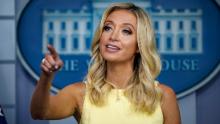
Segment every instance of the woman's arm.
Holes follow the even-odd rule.
[[[81,89],[83,88],[82,84],[73,84],[68,86],[63,89],[56,95],[52,96],[50,93],[51,82],[53,79],[55,73],[63,64],[59,56],[55,50],[52,46],[48,46],[48,50],[50,51],[50,54],[46,54],[45,59],[41,64],[42,73],[38,82],[35,90],[32,97],[31,106],[31,114],[34,119],[59,119],[73,115],[73,114],[78,106],[77,102],[79,94],[81,94]]]
[[[41,86],[41,85],[38,81],[39,85],[37,85],[36,89],[32,97],[31,106],[31,114],[34,119],[60,119],[71,116],[77,111],[75,110],[79,110],[79,104],[81,100],[79,97],[81,97],[84,91],[84,88],[83,83],[75,83],[65,87],[65,88],[60,91],[55,95],[54,96],[50,95],[49,88],[47,90],[45,86]]]
[[[180,113],[176,97],[175,92],[169,87],[165,85],[161,84],[159,86],[162,90],[163,94],[162,99],[162,108],[164,119],[164,124],[181,124],[181,120]]]

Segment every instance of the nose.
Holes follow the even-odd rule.
[[[119,39],[119,30],[115,29],[111,34],[110,39],[112,41],[118,41]]]

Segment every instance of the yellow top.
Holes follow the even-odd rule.
[[[162,112],[161,107],[162,106],[158,105],[155,111],[155,112],[150,115],[146,113],[144,113],[136,112],[131,109],[131,105],[127,98],[124,95],[124,90],[122,89],[112,89],[109,94],[107,100],[107,104],[101,107],[98,107],[94,105],[90,102],[88,94],[86,93],[84,102],[82,115],[80,124],[163,124],[163,116]]]

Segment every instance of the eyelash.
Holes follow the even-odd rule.
[[[104,26],[103,29],[104,31],[108,31],[112,28],[109,26]]]
[[[124,29],[123,32],[129,35],[133,33],[129,30],[125,29]]]
[[[133,32],[127,29],[123,29],[122,32],[128,35],[131,35],[132,33]],[[107,25],[103,27],[104,32],[105,31],[109,31],[111,28],[111,27]]]

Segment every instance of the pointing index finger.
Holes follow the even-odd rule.
[[[47,45],[47,47],[51,55],[56,58],[58,57],[58,54],[53,46],[49,45]]]

